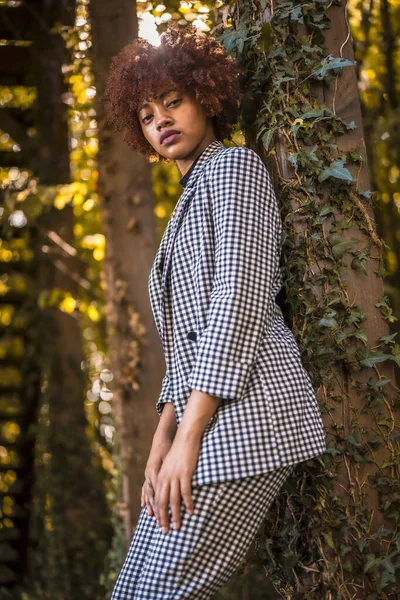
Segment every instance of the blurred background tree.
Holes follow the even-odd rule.
[[[400,314],[400,293],[399,289],[400,273],[399,259],[400,255],[400,169],[399,143],[400,137],[400,110],[399,106],[400,78],[398,70],[399,52],[398,43],[400,32],[400,2],[396,0],[371,0],[364,2],[351,2],[348,13],[354,48],[366,143],[372,186],[373,190],[377,191],[380,202],[375,214],[378,230],[389,247],[386,254],[388,274],[384,284],[397,318]],[[396,321],[395,329],[400,332],[400,321]]]

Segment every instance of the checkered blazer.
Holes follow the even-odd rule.
[[[193,388],[220,398],[220,404],[204,430],[199,458],[191,483],[200,485],[250,476],[315,457],[325,451],[326,443],[320,411],[309,376],[302,364],[296,340],[284,320],[275,298],[281,287],[280,250],[282,225],[278,205],[268,171],[259,156],[251,149],[240,147],[227,148],[218,140],[207,146],[198,159],[166,228],[149,276],[149,293],[152,310],[165,355],[166,371],[156,408],[160,416],[165,402],[173,402],[178,424]]]

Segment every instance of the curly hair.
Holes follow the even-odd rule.
[[[160,37],[160,45],[156,47],[140,37],[127,45],[112,59],[103,101],[105,105],[108,124],[121,133],[126,143],[134,150],[146,156],[151,162],[163,159],[148,142],[143,134],[137,113],[138,108],[143,101],[155,97],[162,86],[172,84],[193,95],[203,107],[207,115],[211,118],[216,137],[220,140],[229,139],[239,118],[240,104],[243,96],[239,86],[243,70],[237,60],[227,54],[223,46],[218,40],[199,31],[192,25],[182,28],[174,22],[170,22],[168,28]]]

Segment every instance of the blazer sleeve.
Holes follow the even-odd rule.
[[[161,417],[164,406],[164,404],[168,402],[172,402],[172,397],[170,391],[170,381],[169,376],[167,371],[162,381],[161,390],[159,397],[156,403],[156,409],[160,417]]]
[[[194,365],[187,382],[191,388],[225,399],[240,399],[244,393],[251,370],[259,349],[266,322],[267,311],[271,297],[271,287],[276,271],[279,267],[281,224],[280,213],[270,176],[260,157],[251,149],[233,146],[219,158],[211,171],[208,183],[213,226],[215,266],[213,284],[208,306],[206,327],[198,339]]]

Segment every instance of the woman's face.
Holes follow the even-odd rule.
[[[144,136],[157,153],[166,158],[178,161],[193,158],[209,144],[216,139],[211,120],[206,114],[202,106],[190,93],[179,90],[174,84],[162,88],[156,98],[149,99],[139,107],[138,116]]]

